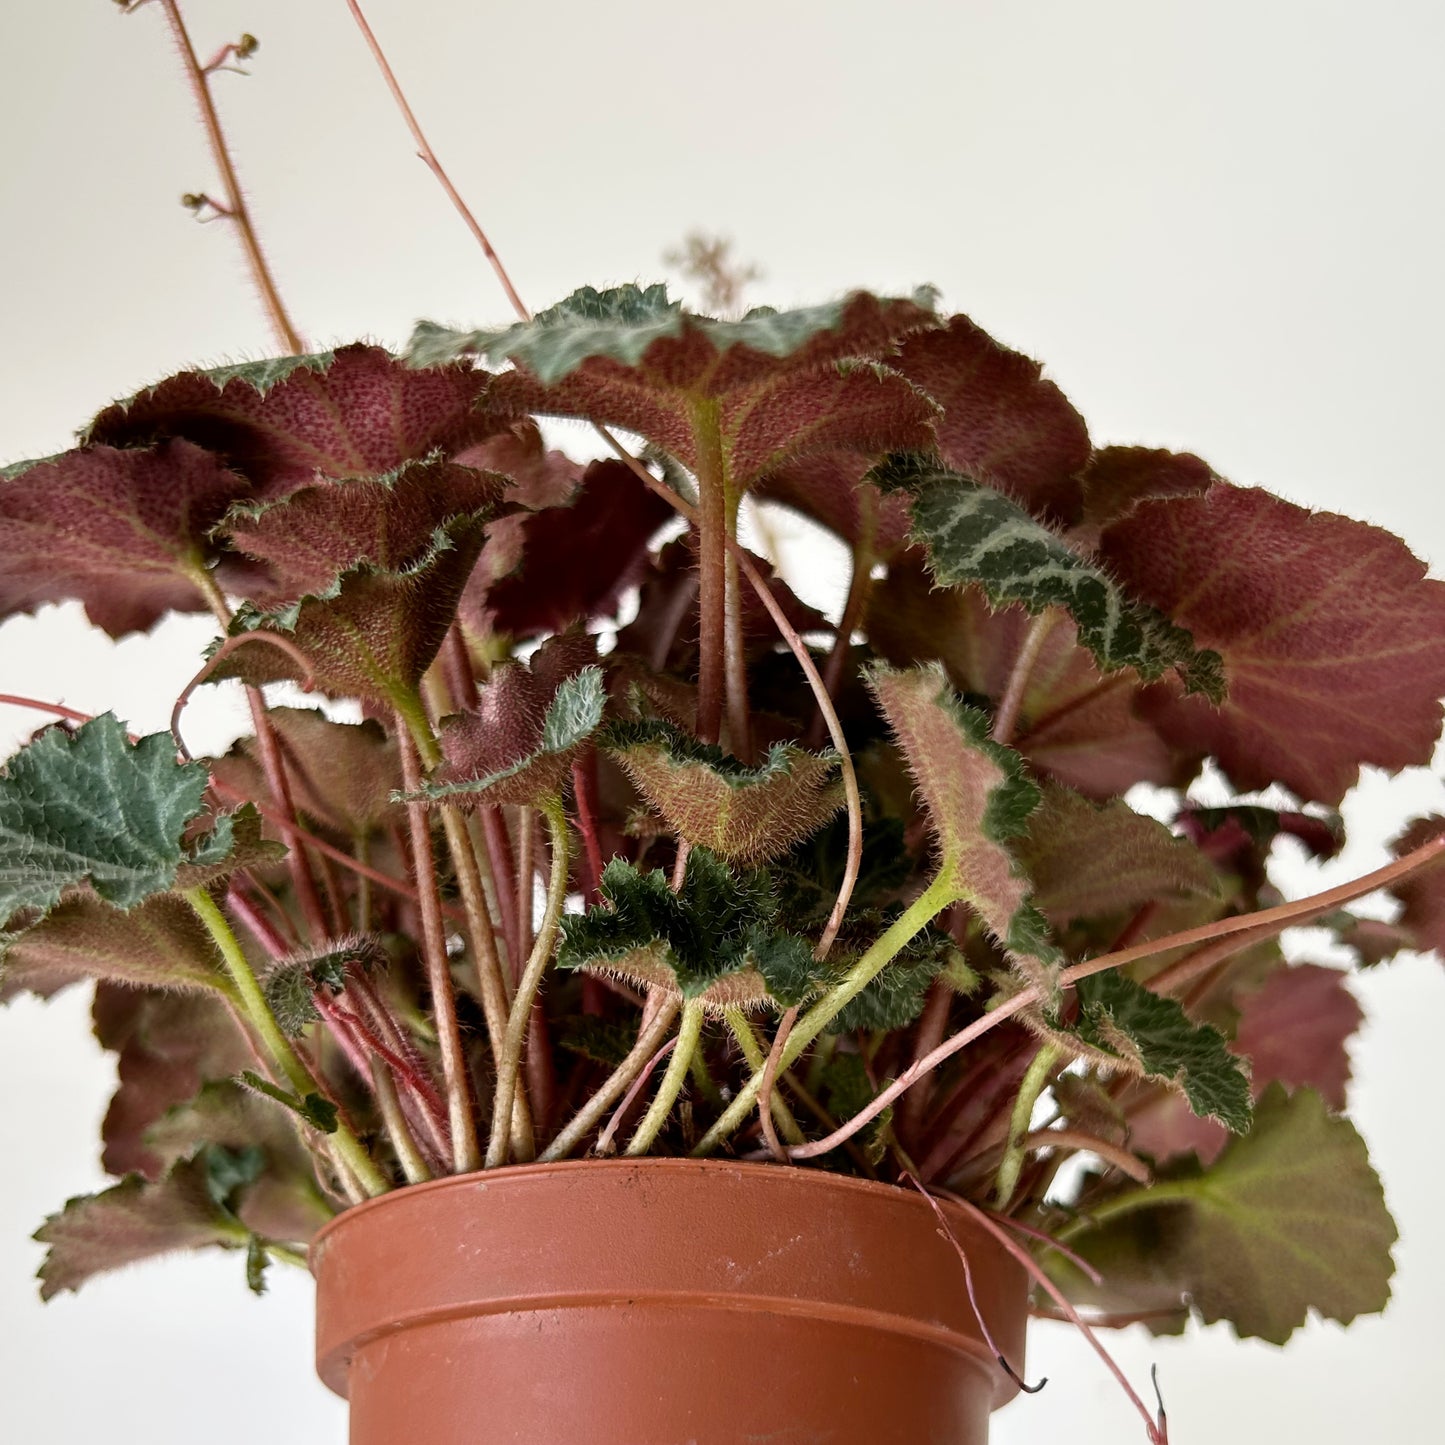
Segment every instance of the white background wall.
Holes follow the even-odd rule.
[[[437,146],[535,306],[583,284],[659,277],[661,253],[692,226],[731,232],[770,275],[754,299],[806,303],[858,284],[884,290],[930,281],[1004,341],[1043,358],[1102,440],[1193,448],[1230,478],[1386,524],[1445,570],[1445,516],[1438,471],[1442,322],[1445,11],[1422,0],[1090,0],[684,4],[371,0],[368,10]],[[10,1],[0,18],[0,460],[55,452],[101,403],[186,363],[266,354],[271,343],[227,228],[192,224],[176,197],[216,182],[157,9],[123,19],[102,0]],[[0,1017],[0,1435],[18,1441],[319,1445],[344,1439],[343,1411],[310,1377],[308,1281],[282,1275],[265,1302],[248,1297],[235,1258],[184,1258],[117,1277],[40,1308],[30,1278],[41,1253],[25,1236],[68,1195],[98,1186],[95,1133],[111,1081],[77,995]],[[508,317],[487,267],[411,150],[340,0],[190,0],[188,18],[203,51],[250,29],[263,41],[250,79],[222,75],[217,88],[262,233],[298,323],[318,345],[367,336],[398,344],[420,314],[478,324]],[[1402,1230],[1395,1302],[1382,1320],[1310,1328],[1283,1353],[1208,1330],[1181,1342],[1121,1337],[1118,1351],[1137,1380],[1158,1360],[1176,1443],[1436,1439],[1441,1293],[1439,1119],[1431,1077],[1445,988],[1439,961],[1411,958],[1359,982],[1372,1021],[1355,1049],[1356,1109]],[[87,635],[69,608],[0,628],[0,683],[159,728],[206,629],[183,623],[115,647]],[[997,1418],[995,1441],[1119,1442],[1137,1425],[1081,1345],[1058,1326],[1036,1329],[1030,1366],[1052,1383]],[[1438,806],[1439,785],[1424,774],[1369,786],[1341,872],[1376,866],[1392,810]],[[192,725],[201,743],[225,733],[226,704],[212,701]],[[0,725],[7,746],[34,720],[6,712]]]

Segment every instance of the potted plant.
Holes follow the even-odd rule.
[[[1196,456],[1093,444],[1079,414],[1039,368],[924,292],[720,318],[686,311],[657,286],[580,290],[549,310],[483,331],[420,325],[404,357],[365,344],[174,376],[98,413],[73,451],[8,468],[0,490],[0,603],[7,614],[73,598],[113,637],[148,628],[172,610],[213,614],[218,634],[164,733],[134,739],[121,719],[58,714],[0,775],[0,889],[6,994],[96,981],[96,1032],[119,1055],[121,1086],[104,1128],[113,1189],[68,1204],[43,1225],[45,1294],[173,1248],[235,1249],[254,1289],[272,1264],[310,1264],[320,1280],[319,1368],[354,1403],[353,1439],[733,1440],[769,1429],[851,1438],[984,1439],[987,1411],[1022,1384],[1023,1310],[1174,1331],[1192,1314],[1280,1343],[1313,1311],[1344,1322],[1384,1306],[1394,1230],[1360,1138],[1343,1114],[1347,1040],[1360,1020],[1340,974],[1288,955],[1283,930],[1323,922],[1366,964],[1439,941],[1438,821],[1402,819],[1398,861],[1360,880],[1286,903],[1265,868],[1283,838],[1326,858],[1342,843],[1336,808],[1365,764],[1391,770],[1429,761],[1445,689],[1445,589],[1388,533],[1224,481]],[[748,497],[792,507],[844,542],[852,578],[837,620],[808,609],[736,533]],[[185,742],[189,695],[230,679],[246,687],[254,730],[222,757],[192,758]],[[549,445],[541,424],[558,416],[598,423],[615,456],[586,464]],[[1193,806],[1184,789],[1208,761],[1235,789],[1227,807]],[[1350,909],[1384,887],[1404,902],[1390,925]],[[1162,821],[1130,805],[1137,784],[1165,790]],[[276,706],[276,683],[298,684],[326,707]],[[1150,1439],[1167,1437],[1162,1408],[1134,1396]],[[209,204],[251,233],[237,195]]]

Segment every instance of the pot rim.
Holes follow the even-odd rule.
[[[636,1158],[571,1159],[484,1169],[400,1186],[341,1211],[318,1230],[308,1245],[308,1261],[313,1260],[323,1244],[345,1223],[399,1199],[454,1188],[475,1188],[479,1182],[502,1182],[513,1179],[572,1174],[583,1171],[631,1172],[641,1168],[652,1172],[749,1174],[760,1180],[786,1171],[793,1179],[805,1175],[814,1180],[820,1188],[909,1202],[915,1208],[930,1209],[929,1198],[947,1212],[958,1213],[958,1205],[946,1198],[926,1197],[915,1189],[799,1165],[681,1156],[645,1156]]]

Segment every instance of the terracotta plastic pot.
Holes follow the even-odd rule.
[[[960,1264],[924,1199],[897,1188],[797,1168],[661,1159],[579,1162],[495,1170],[404,1189],[345,1212],[318,1236],[310,1256],[318,1284],[318,1371],[327,1385],[351,1401],[351,1445],[762,1445],[984,1445],[989,1413],[1016,1392],[987,1347],[969,1301]],[[1022,1370],[1027,1283],[1020,1266],[956,1209],[944,1206],[967,1255],[993,1337],[1015,1368]]]

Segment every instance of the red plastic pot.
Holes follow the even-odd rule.
[[[328,1386],[351,1401],[351,1445],[804,1445],[984,1445],[989,1413],[1016,1393],[985,1342],[967,1295],[961,1266],[925,1200],[903,1189],[795,1168],[658,1158],[506,1168],[403,1189],[345,1212],[318,1236],[310,1256],[318,1284],[318,1371]],[[1022,1371],[1027,1283],[1021,1267],[959,1210],[944,1206],[966,1252],[992,1336],[1015,1368]]]

